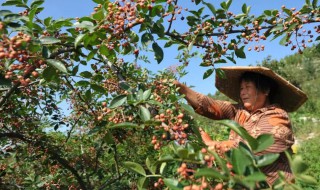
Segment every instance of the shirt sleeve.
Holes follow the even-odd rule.
[[[293,132],[292,129],[289,119],[288,115],[284,110],[277,108],[275,110],[267,111],[267,113],[263,115],[258,125],[260,133],[258,134],[263,134],[267,133],[272,135],[274,139],[274,144],[262,152],[261,153],[261,154],[270,153],[278,153],[283,152],[291,147],[294,142]]]
[[[197,93],[197,96],[198,104],[195,108],[195,111],[199,114],[209,118],[217,120],[228,119],[234,119],[237,109],[235,104],[234,106],[231,102],[225,101],[216,100],[214,99],[199,93]]]

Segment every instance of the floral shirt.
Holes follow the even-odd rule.
[[[287,112],[276,105],[271,105],[257,110],[251,113],[246,110],[240,104],[233,104],[227,101],[216,100],[198,93],[197,94],[197,105],[192,105],[198,113],[209,118],[217,120],[228,119],[234,120],[247,130],[248,133],[255,138],[262,134],[272,134],[274,139],[274,144],[262,152],[258,155],[269,153],[282,153],[278,159],[278,160],[271,164],[261,169],[267,177],[267,182],[271,185],[275,182],[278,177],[278,171],[283,171],[289,181],[292,177],[292,173],[287,159],[283,152],[290,149],[294,142],[294,139],[291,124]],[[234,141],[234,145],[237,146],[243,139],[233,131],[230,132],[229,140]]]

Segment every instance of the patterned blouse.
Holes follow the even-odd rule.
[[[197,105],[192,105],[199,114],[215,120],[230,119],[235,121],[245,128],[248,133],[255,138],[262,134],[272,134],[274,139],[274,144],[259,154],[259,155],[269,153],[282,153],[278,159],[278,160],[271,164],[262,168],[262,172],[266,175],[268,184],[271,185],[278,179],[278,171],[283,171],[287,180],[292,179],[292,173],[287,159],[283,152],[290,149],[294,142],[294,139],[291,124],[289,120],[287,112],[275,105],[271,105],[257,110],[251,113],[244,109],[244,107],[238,104],[233,104],[227,101],[216,100],[201,94],[197,93]],[[237,146],[243,139],[233,131],[231,131],[229,137],[234,146]],[[210,137],[206,134],[202,136],[204,141],[212,141],[204,136]],[[210,143],[205,142],[206,145]]]

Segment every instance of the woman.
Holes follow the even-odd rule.
[[[179,88],[179,92],[185,95],[185,98],[194,109],[198,113],[209,118],[217,120],[226,119],[231,119],[237,122],[248,131],[251,136],[256,137],[262,134],[272,134],[274,139],[274,144],[259,154],[274,153],[280,153],[279,159],[270,165],[261,169],[267,175],[267,181],[270,186],[275,182],[278,177],[278,170],[283,171],[288,180],[292,179],[292,175],[287,158],[283,152],[290,149],[294,142],[293,134],[291,124],[287,112],[295,111],[307,100],[307,96],[303,92],[269,69],[264,67],[226,67],[220,69],[224,71],[225,77],[223,78],[216,76],[216,85],[217,89],[238,103],[234,104],[230,102],[226,101],[215,100],[194,91],[183,84],[175,80],[175,85]],[[213,147],[218,146],[227,149],[238,146],[239,142],[244,140],[232,130],[229,136],[229,140],[219,142],[211,140],[208,134],[200,129],[202,138],[205,144]]]

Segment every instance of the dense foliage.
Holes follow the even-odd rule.
[[[171,81],[186,74],[184,69],[192,57],[201,56],[202,60],[199,66],[208,67],[202,78],[206,78],[214,72],[223,76],[216,64],[236,61],[235,57],[246,58],[244,49],[248,44],[256,43],[254,51],[263,51],[264,47],[260,42],[281,37],[280,43],[301,53],[308,43],[312,43],[320,28],[316,24],[320,21],[318,0],[306,0],[304,6],[299,10],[282,7],[278,10],[265,10],[263,14],[256,16],[250,14],[250,6],[243,4],[241,13],[235,14],[229,11],[232,1],[223,1],[219,6],[199,0],[189,2],[191,6],[186,8],[184,2],[176,0],[125,0],[121,1],[93,0],[97,4],[92,15],[74,19],[70,18],[65,19],[39,18],[38,14],[44,9],[42,0],[7,0],[1,5],[21,7],[26,9],[18,14],[7,10],[0,10],[0,185],[1,189],[158,189],[166,188],[173,189],[253,189],[265,187],[265,176],[258,168],[270,164],[279,157],[278,153],[258,156],[254,154],[270,146],[273,142],[271,135],[261,135],[256,139],[252,137],[238,125],[230,121],[223,121],[218,124],[239,133],[248,142],[224,155],[214,150],[207,149],[199,137],[199,122],[193,119],[194,112],[189,106],[183,103],[183,97],[178,94]],[[158,73],[152,73],[140,65],[145,62],[161,63],[165,53],[164,48],[177,48],[177,58],[184,64]],[[288,154],[296,180],[305,185],[316,184],[315,179],[305,173],[307,169],[300,155],[292,159]],[[285,181],[281,177],[273,189],[299,189],[301,185]],[[315,27],[307,31],[302,28],[310,24]],[[186,24],[183,32],[179,29],[180,23]],[[219,138],[224,138],[226,134],[222,133]],[[307,67],[313,67],[311,63]]]

